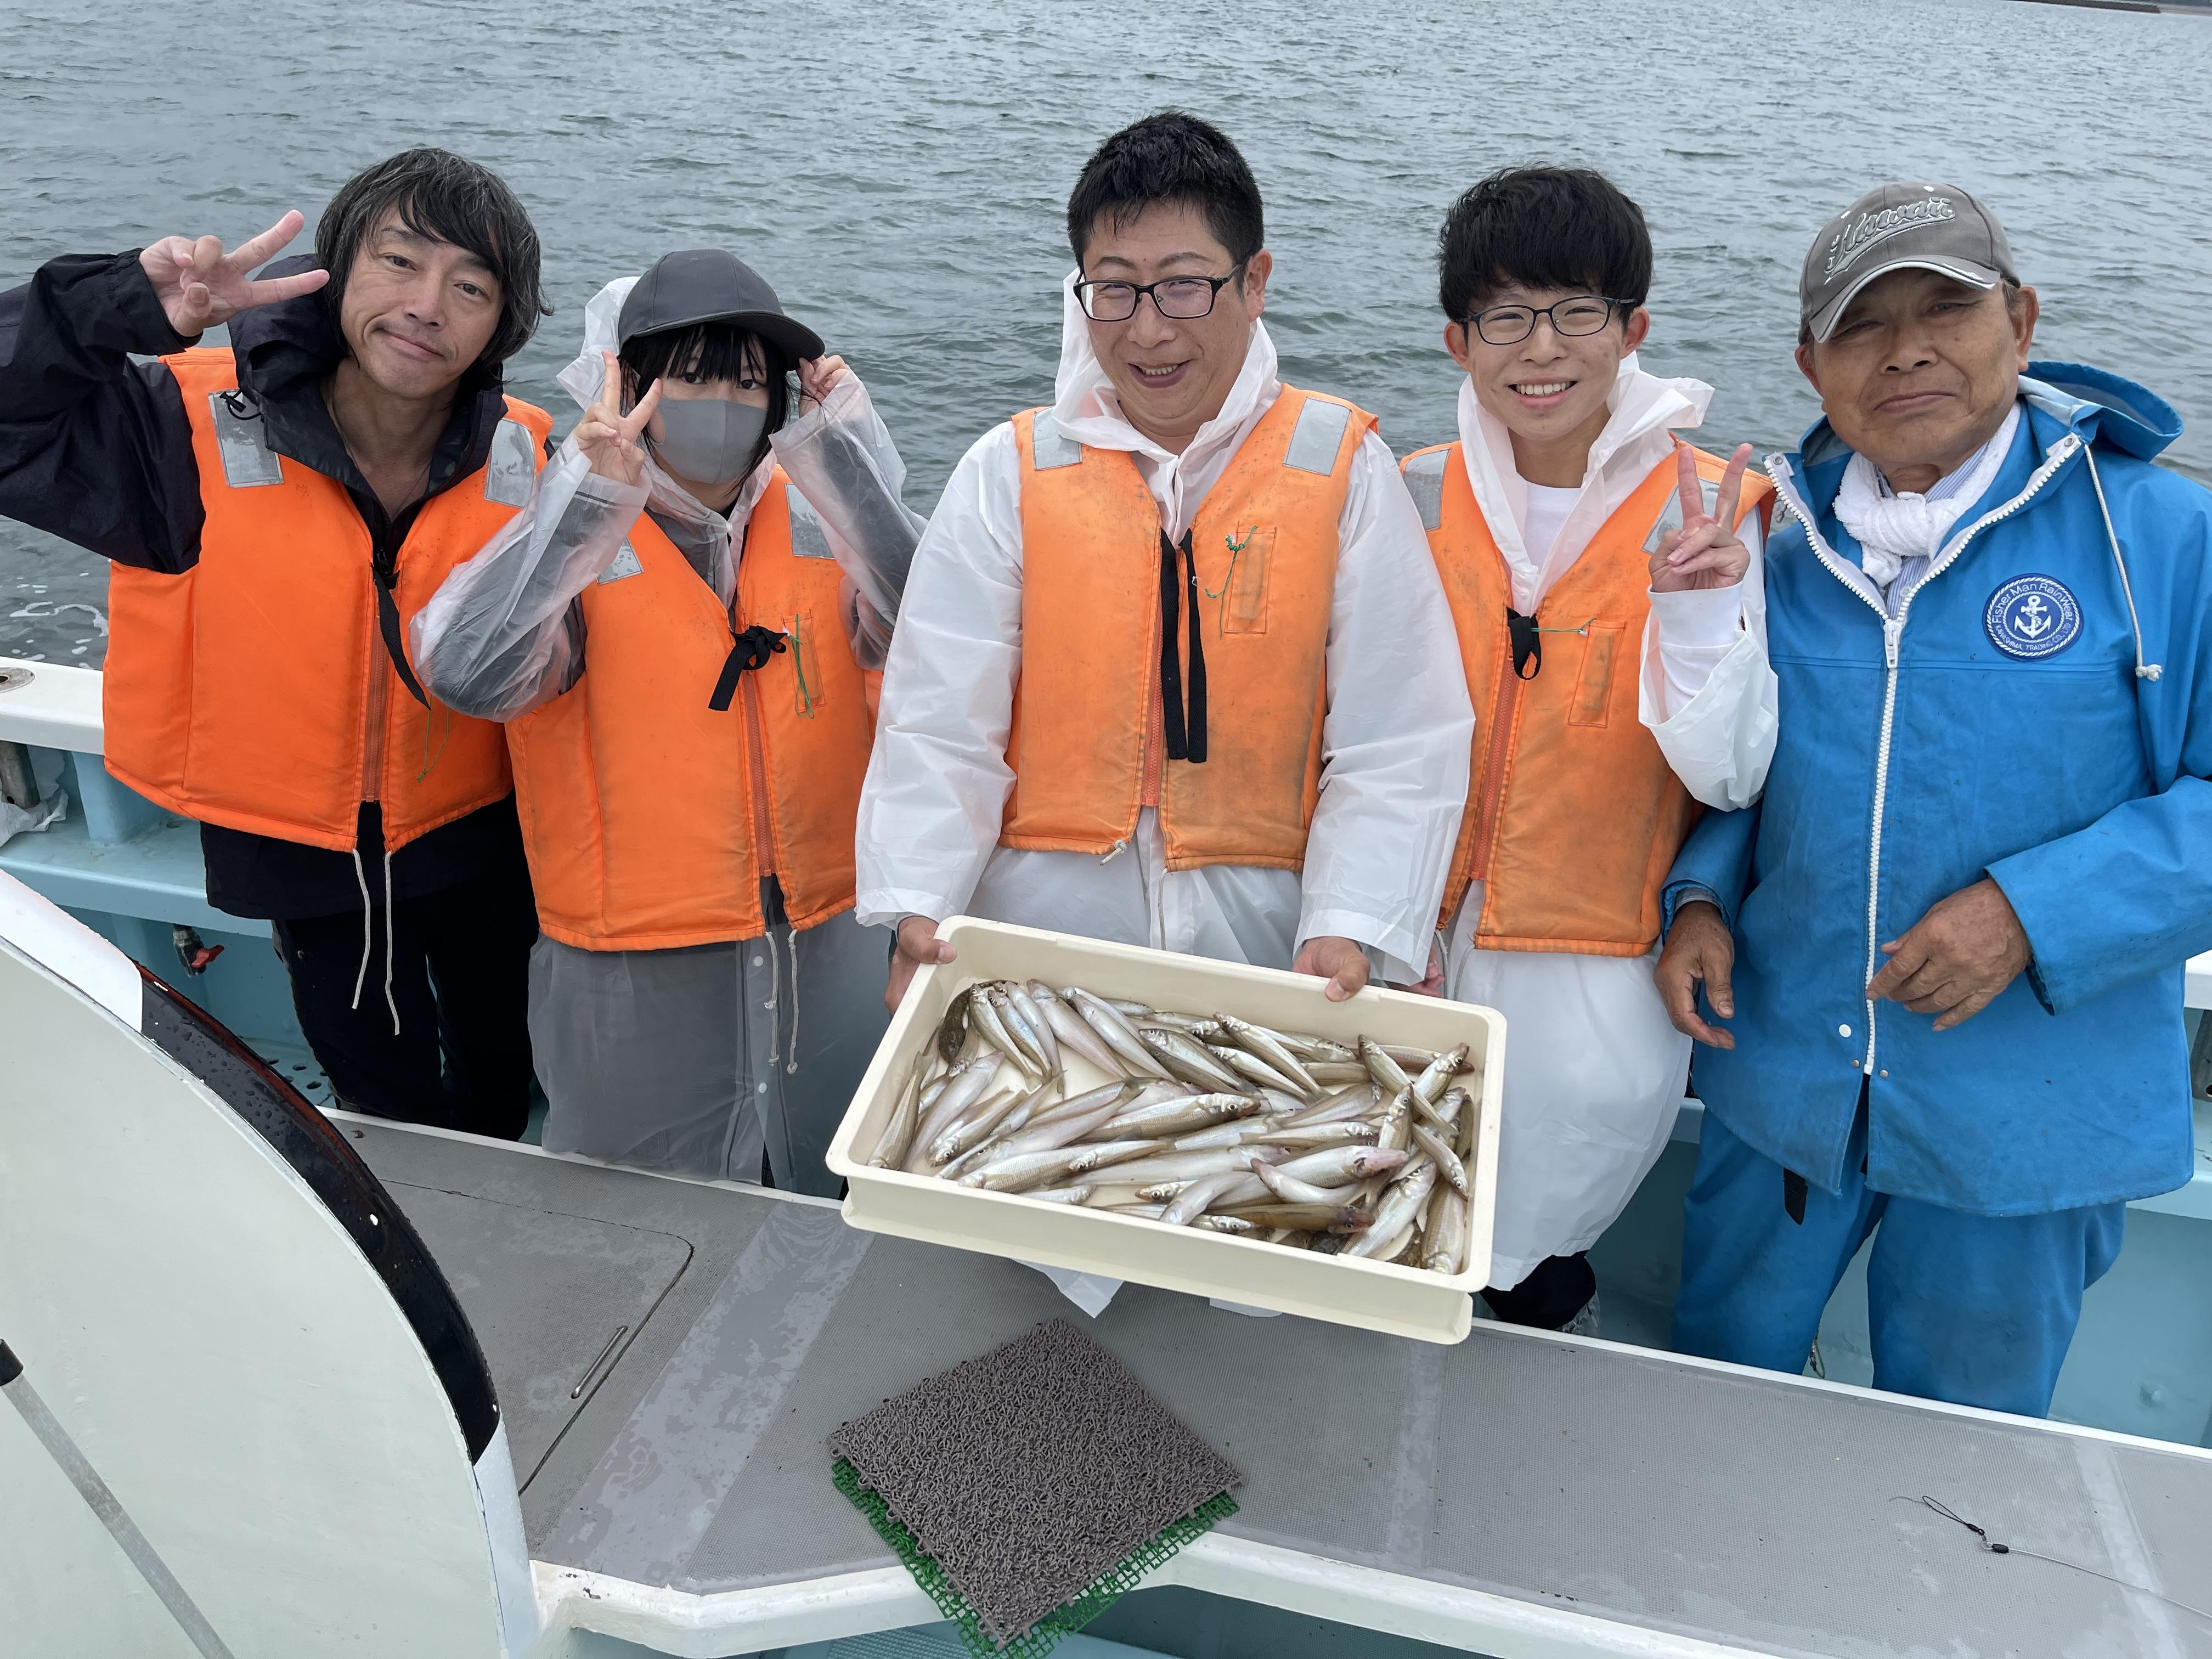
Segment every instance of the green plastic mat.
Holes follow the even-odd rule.
[[[1187,1544],[1239,1510],[1236,1500],[1224,1490],[1141,1545],[1019,1636],[999,1647],[983,1630],[977,1614],[951,1583],[936,1559],[926,1553],[873,1488],[866,1487],[850,1462],[840,1457],[833,1462],[832,1478],[839,1491],[863,1513],[874,1530],[890,1547],[944,1616],[955,1624],[975,1659],[1043,1659],[1062,1638],[1083,1628]]]

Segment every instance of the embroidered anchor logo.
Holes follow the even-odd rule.
[[[2032,641],[2040,639],[2057,625],[2058,619],[2040,594],[2030,593],[2021,603],[2012,619],[2013,630],[2024,639]]]

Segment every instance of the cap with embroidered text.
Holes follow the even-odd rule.
[[[1942,184],[1890,182],[1868,192],[1823,227],[1808,252],[1801,278],[1801,323],[1816,342],[1827,339],[1850,300],[1875,278],[1900,268],[1935,270],[1983,289],[2017,281],[2006,235],[1996,216],[1968,192]]]

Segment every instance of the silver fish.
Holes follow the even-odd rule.
[[[1264,1028],[1226,1014],[1219,1017],[1224,1031],[1239,1046],[1247,1049],[1290,1080],[1294,1091],[1313,1099],[1324,1092],[1318,1082],[1277,1036]]]
[[[1412,1126],[1412,1139],[1437,1165],[1445,1182],[1464,1198],[1472,1195],[1469,1178],[1462,1162],[1451,1147],[1424,1125],[1417,1123]]]
[[[1216,1061],[1202,1045],[1185,1034],[1157,1027],[1142,1025],[1136,1028],[1139,1037],[1169,1072],[1202,1088],[1237,1091],[1248,1088],[1243,1079]]]
[[[1224,1122],[1173,1139],[1170,1144],[1175,1151],[1204,1151],[1237,1146],[1258,1138],[1270,1123],[1278,1121],[1264,1116],[1254,1116]]]
[[[1382,1102],[1379,1092],[1363,1073],[1360,1081],[1300,1110],[1285,1122],[1285,1128],[1363,1117],[1375,1113]]]
[[[1081,1206],[1086,1203],[1094,1189],[1089,1183],[1070,1186],[1035,1189],[1023,1195],[1041,1201],[1072,1206]]]
[[[975,1111],[939,1135],[929,1152],[933,1162],[945,1165],[981,1142],[1003,1123],[1024,1121],[1040,1097],[1056,1085],[1056,1079],[1049,1079],[1025,1094],[1017,1094],[1011,1101]]]
[[[1087,1145],[1069,1150],[1073,1153],[1067,1167],[1071,1174],[1087,1175],[1099,1170],[1129,1162],[1155,1152],[1158,1143],[1152,1139],[1133,1139]]]
[[[1075,1148],[1023,1154],[982,1164],[959,1176],[957,1184],[1014,1193],[1060,1181],[1068,1175],[1085,1172],[1072,1169],[1079,1156]]]
[[[1224,1172],[1242,1173],[1249,1169],[1253,1155],[1249,1149],[1236,1148],[1185,1153],[1160,1152],[1157,1142],[1136,1143],[1148,1149],[1146,1155],[1122,1161],[1115,1170],[1115,1179],[1144,1184],[1169,1180],[1188,1180]]]
[[[1417,1097],[1409,1085],[1391,1099],[1378,1120],[1378,1146],[1383,1148],[1403,1151],[1410,1146],[1411,1121]]]
[[[1146,1048],[1126,1018],[1110,1005],[1079,988],[1066,988],[1061,994],[1131,1073],[1165,1079],[1170,1075]]]
[[[1341,1206],[1272,1204],[1238,1206],[1233,1212],[1240,1218],[1264,1224],[1289,1227],[1309,1233],[1348,1236],[1366,1231],[1371,1219],[1367,1214]],[[1304,1248],[1314,1248],[1314,1241],[1310,1240]]]
[[[1438,1057],[1436,1051],[1414,1046],[1397,1044],[1379,1045],[1387,1054],[1402,1067],[1412,1066],[1413,1075],[1425,1069]]]
[[[1358,1040],[1358,1055],[1374,1080],[1382,1090],[1386,1097],[1394,1097],[1410,1086],[1410,1079],[1396,1060],[1382,1046],[1363,1035]]]
[[[1432,1104],[1438,1101],[1454,1077],[1464,1069],[1468,1054],[1468,1045],[1462,1042],[1452,1050],[1439,1055],[1423,1071],[1413,1085],[1416,1094],[1425,1103]]]
[[[1133,1018],[1149,1016],[1155,1011],[1147,1004],[1132,1000],[1120,999],[1101,999],[1109,1006],[1127,1018]],[[1079,988],[1066,988],[1062,994],[1072,994]],[[1085,991],[1086,996],[1091,994]]]
[[[1257,1112],[1260,1102],[1249,1096],[1223,1093],[1204,1093],[1126,1111],[1104,1123],[1092,1133],[1104,1138],[1142,1134],[1161,1137],[1187,1133],[1227,1119],[1250,1116]]]
[[[1252,1142],[1262,1145],[1309,1149],[1350,1144],[1375,1145],[1380,1132],[1375,1124],[1364,1121],[1340,1121],[1288,1126],[1265,1130],[1250,1137]]]
[[[1042,1008],[1022,983],[1011,980],[1001,982],[1007,999],[1048,1071],[1057,1072],[1061,1069],[1056,1039]]]
[[[1032,981],[1029,989],[1058,1042],[1070,1049],[1109,1077],[1121,1077],[1127,1070],[1085,1022],[1055,994],[1038,981]]]
[[[1325,1148],[1287,1161],[1279,1166],[1285,1173],[1316,1185],[1329,1186],[1368,1178],[1396,1170],[1408,1161],[1406,1152],[1358,1146]]]
[[[1288,1032],[1254,1023],[1254,1028],[1282,1045],[1303,1062],[1311,1065],[1316,1062],[1356,1062],[1358,1057],[1354,1048],[1342,1043],[1310,1034]]]
[[[1102,1206],[1109,1212],[1152,1220],[1162,1219],[1166,1207],[1162,1204],[1140,1202]]]
[[[1054,1112],[1048,1119],[1036,1116],[1018,1133],[1010,1133],[1001,1146],[1007,1155],[1054,1149],[1073,1145],[1124,1109],[1125,1093],[1135,1085],[1127,1084],[1109,1086],[1078,1098],[1092,1103],[1073,1113]]]
[[[1313,1184],[1285,1173],[1281,1168],[1258,1163],[1251,1171],[1264,1187],[1282,1202],[1341,1206],[1352,1196],[1349,1186],[1328,1187]]]
[[[988,1043],[1005,1055],[1033,1080],[1042,1074],[1042,1069],[1007,1029],[999,1012],[999,1005],[994,1003],[987,990],[970,1000],[969,1021]]]
[[[1026,1025],[1004,981],[988,986],[985,995],[992,1011],[1017,1048],[1025,1067],[1037,1075],[1045,1075],[1051,1069],[1045,1060],[1042,1045]]]
[[[1230,1171],[1197,1179],[1183,1188],[1170,1203],[1161,1219],[1167,1225],[1187,1226],[1206,1212],[1217,1197],[1238,1184],[1243,1177],[1242,1171]]]
[[[1386,1190],[1368,1234],[1346,1254],[1389,1261],[1405,1247],[1407,1240],[1399,1236],[1410,1231],[1438,1176],[1436,1164],[1425,1159],[1410,1165]]]
[[[902,1164],[909,1150],[914,1132],[919,1122],[919,1098],[922,1078],[934,1054],[934,1048],[926,1048],[915,1056],[892,1113],[868,1161],[872,1168],[895,1168]]]
[[[906,1167],[911,1172],[927,1172],[927,1152],[937,1138],[958,1121],[993,1088],[1001,1065],[1001,1056],[994,1052],[980,1054],[955,1071],[953,1081],[943,1091],[918,1127]]]
[[[1434,1271],[1455,1277],[1467,1269],[1472,1212],[1467,1199],[1448,1187],[1439,1188],[1426,1236],[1423,1265]]]
[[[1214,1022],[1211,1017],[1185,1014],[1160,1010],[1151,1010],[1133,1019],[1133,1023],[1146,1024],[1182,1031],[1187,1035],[1197,1036],[1199,1027],[1212,1025]]]
[[[1310,1098],[1297,1084],[1254,1054],[1231,1045],[1210,1042],[1205,1044],[1206,1051],[1223,1066],[1249,1081],[1283,1093],[1298,1104]]]
[[[1438,1108],[1458,1126],[1454,1149],[1464,1162],[1472,1156],[1480,1115],[1473,1108],[1471,1097],[1464,1089],[1448,1090]]]

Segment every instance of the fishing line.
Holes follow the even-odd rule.
[[[2191,1605],[2145,1586],[2117,1577],[2084,1565],[2045,1554],[2025,1547],[1993,1540],[1984,1528],[1969,1521],[1937,1499],[1925,1495],[1917,1499],[1903,1496],[1893,1497],[1891,1501],[1917,1503],[1942,1517],[1963,1527],[1976,1536],[1980,1548],[1986,1553],[2000,1555],[2015,1555],[2031,1558],[2104,1580],[2121,1589],[2148,1597],[2212,1624],[2212,1610]]]

